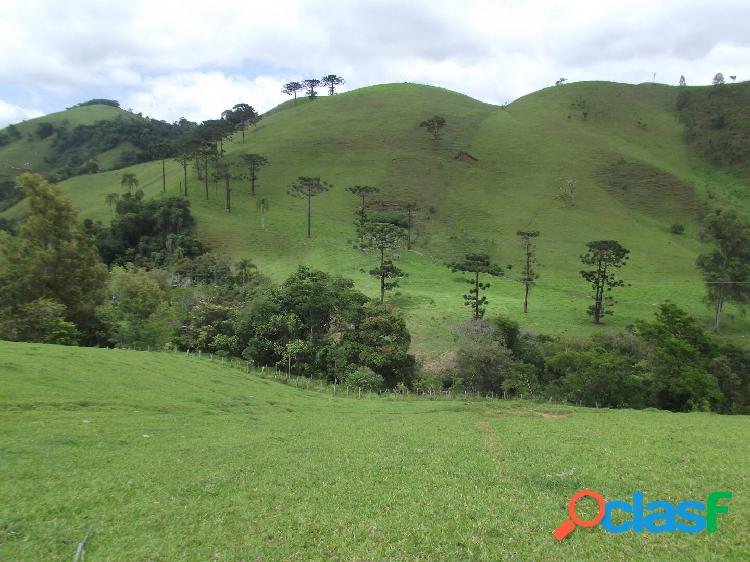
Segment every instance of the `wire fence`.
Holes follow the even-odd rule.
[[[576,404],[551,397],[545,398],[522,394],[510,396],[506,392],[498,393],[493,392],[483,393],[464,390],[451,390],[430,388],[420,389],[397,388],[373,390],[330,381],[323,379],[311,378],[290,373],[278,368],[278,364],[272,367],[264,366],[255,366],[252,361],[192,350],[183,351],[174,349],[167,351],[154,350],[135,346],[119,346],[111,349],[119,350],[142,351],[180,355],[192,360],[207,362],[236,370],[248,375],[270,380],[298,388],[318,392],[336,397],[364,399],[411,400],[476,401],[521,400],[542,403],[550,403],[575,406]]]

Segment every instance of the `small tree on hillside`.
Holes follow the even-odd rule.
[[[139,187],[139,181],[134,173],[126,173],[122,175],[121,182],[121,186],[127,187],[129,194],[133,194],[135,188]]]
[[[306,91],[306,95],[313,101],[318,95],[316,90],[320,85],[320,80],[316,79],[307,79],[302,82]]]
[[[231,213],[231,179],[238,179],[242,177],[241,175],[234,175],[233,165],[228,162],[222,162],[217,163],[216,170],[216,174],[225,181],[226,207],[227,212]]]
[[[265,215],[269,209],[269,203],[267,198],[262,197],[257,200],[256,207],[260,213],[261,217],[261,224],[262,230],[265,230]]]
[[[172,143],[166,142],[158,143],[151,146],[150,150],[152,157],[161,160],[162,166],[162,176],[163,192],[166,192],[166,178],[165,163],[166,159],[172,157],[175,152],[175,147]]]
[[[369,270],[369,274],[380,279],[380,303],[384,303],[385,292],[398,287],[398,278],[406,276],[404,272],[394,265],[392,259],[386,258],[386,252],[397,248],[402,245],[405,236],[404,229],[391,223],[369,222],[364,224],[361,230],[361,248],[376,250],[379,255],[379,267]]]
[[[432,136],[434,141],[438,140],[442,128],[446,127],[446,121],[443,117],[435,115],[431,118],[425,120],[420,123],[419,127],[425,127],[429,132]]]
[[[257,271],[257,266],[248,259],[244,259],[237,261],[236,266],[241,284],[247,284],[247,283],[253,275],[253,271]]]
[[[590,283],[594,291],[594,303],[588,308],[588,314],[593,316],[595,324],[600,324],[603,315],[613,313],[611,308],[616,302],[609,294],[614,287],[621,287],[626,284],[616,277],[616,270],[625,265],[628,259],[629,251],[614,240],[601,240],[587,243],[588,252],[579,257],[584,265],[594,266],[594,269],[580,271],[581,276]]]
[[[268,160],[263,156],[256,154],[243,154],[241,157],[248,170],[248,177],[251,183],[251,196],[255,196],[255,183],[258,178],[257,174],[260,170],[262,168],[268,164]]]
[[[324,192],[329,190],[332,186],[318,177],[313,177],[301,176],[289,186],[288,194],[293,197],[307,198],[307,237],[311,239],[311,199],[316,196]]]
[[[410,250],[412,246],[412,239],[413,217],[413,213],[419,209],[416,202],[408,202],[404,204],[407,212],[407,249]]]
[[[713,86],[717,86],[725,84],[725,79],[723,74],[721,73],[716,73],[712,81]]]
[[[528,298],[531,286],[533,286],[538,276],[535,270],[536,258],[536,248],[533,241],[540,235],[540,231],[518,231],[517,234],[519,237],[524,250],[524,264],[523,266],[521,280],[524,285],[525,294],[524,297],[524,313],[527,313],[528,307]]]
[[[320,81],[321,84],[328,87],[329,95],[335,95],[335,87],[338,85],[344,84],[345,82],[343,78],[333,74],[330,74],[323,77]]]
[[[187,145],[183,145],[179,147],[175,160],[179,163],[183,170],[184,184],[183,193],[186,198],[188,195],[187,168],[190,163],[192,159],[193,149]]]
[[[378,187],[368,186],[360,186],[358,185],[347,188],[348,191],[360,199],[360,205],[358,210],[359,222],[360,227],[364,226],[367,219],[366,216],[366,198],[375,193],[379,192]]]
[[[298,82],[294,81],[288,83],[284,85],[281,92],[287,95],[293,96],[296,104],[297,92],[305,89],[304,85]]]
[[[685,87],[686,85],[686,81],[684,75],[681,75],[679,81],[679,86],[681,87]]]
[[[696,261],[703,274],[707,292],[707,300],[713,304],[715,309],[715,331],[719,330],[724,302],[732,302],[736,304],[745,304],[750,302],[750,224],[740,219],[734,211],[725,211],[717,210],[706,219],[704,231],[709,240],[715,243],[715,248],[711,251],[700,255]]]
[[[486,310],[485,306],[488,302],[487,298],[481,295],[481,291],[488,289],[491,284],[480,282],[480,274],[484,274],[496,277],[500,277],[504,275],[503,269],[499,266],[492,264],[489,257],[486,253],[471,253],[466,255],[462,262],[455,262],[449,265],[452,271],[457,272],[464,272],[472,274],[472,278],[467,279],[466,282],[473,287],[464,296],[465,305],[472,307],[473,317],[476,320],[482,319]]]
[[[119,194],[115,193],[111,193],[105,196],[105,203],[108,204],[111,213],[113,213],[113,211],[114,207],[119,200]]]

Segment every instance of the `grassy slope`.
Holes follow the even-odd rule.
[[[750,515],[747,442],[750,437],[749,417],[600,410],[518,402],[479,402],[352,399],[299,390],[201,360],[163,354],[0,342],[0,470],[0,558],[4,560],[69,560],[88,531],[87,560],[390,559],[554,559],[599,560],[603,558],[648,559],[750,558],[746,522]],[[564,503],[574,492],[586,486],[599,491],[608,499],[628,499],[632,491],[645,491],[647,501],[701,499],[715,489],[735,492],[728,515],[721,516],[718,533],[693,535],[606,535],[602,530],[578,530],[560,546],[550,533],[566,517]]]
[[[691,160],[674,110],[676,87],[589,82],[542,90],[501,109],[443,89],[405,84],[376,86],[295,105],[291,101],[269,114],[241,145],[238,137],[227,145],[230,160],[249,150],[267,156],[272,164],[262,171],[257,192],[272,202],[266,232],[261,231],[258,210],[245,185],[235,184],[233,213],[225,213],[221,187],[205,202],[202,186],[191,173],[189,187],[201,235],[217,249],[251,259],[278,280],[302,263],[353,277],[364,291],[376,295],[376,283],[361,271],[371,268],[372,258],[352,251],[354,197],[344,189],[353,184],[379,185],[384,201],[415,199],[421,203],[415,252],[401,254],[401,267],[410,274],[392,300],[405,309],[414,335],[414,350],[435,352],[450,346],[450,325],[469,315],[460,297],[467,287],[441,264],[466,250],[486,249],[501,263],[515,265],[508,279],[492,281],[488,314],[506,313],[536,331],[578,335],[594,331],[584,312],[589,303],[587,286],[580,280],[578,257],[590,239],[615,238],[632,251],[632,258],[622,275],[633,286],[617,292],[621,302],[609,324],[619,329],[639,318],[650,318],[658,303],[669,298],[707,322],[711,311],[702,303],[703,291],[694,263],[700,249],[694,208],[702,202],[705,180],[718,185],[717,190],[744,200],[748,183]],[[611,195],[601,173],[620,159],[673,175],[675,180],[697,185],[695,199],[659,195],[657,205],[649,197],[624,199]],[[85,217],[107,219],[104,195],[119,190],[120,171],[70,179],[62,185]],[[522,255],[514,233],[525,226],[541,230],[539,280],[528,316],[520,313],[522,290],[516,280]],[[304,202],[286,196],[287,185],[298,175],[318,175],[334,184],[335,189],[313,200],[313,241],[305,240]],[[148,194],[160,192],[160,163],[133,166]],[[417,123],[436,112],[448,120],[443,139],[435,144]],[[569,207],[554,198],[568,175],[576,179],[576,207]],[[181,175],[175,162],[169,162],[168,192],[176,194]],[[747,319],[740,317],[726,323],[739,338],[750,330]],[[675,218],[687,223],[686,235],[678,238],[667,231]],[[473,164],[452,160],[457,151],[466,149],[480,160]],[[589,114],[585,121],[573,105],[585,99]],[[673,214],[662,214],[671,205]]]
[[[38,139],[35,133],[37,126],[43,122],[48,122],[54,125],[67,121],[72,129],[78,125],[92,125],[98,121],[114,120],[120,116],[137,119],[137,117],[121,109],[105,105],[93,105],[89,106],[78,107],[36,118],[27,120],[16,125],[22,135],[20,139],[0,148],[0,174],[5,175],[14,174],[8,166],[32,169],[41,173],[49,171],[44,159],[54,154],[52,146],[54,135],[42,140]],[[100,167],[104,169],[112,167],[119,161],[120,154],[126,147],[117,147],[97,157]]]

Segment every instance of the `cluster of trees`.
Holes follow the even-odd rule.
[[[279,286],[274,285],[247,260],[234,263],[226,256],[208,253],[192,235],[193,222],[187,201],[181,197],[144,201],[141,191],[121,195],[116,203],[116,213],[109,227],[87,221],[80,226],[69,202],[40,176],[26,173],[20,178],[30,202],[30,212],[16,234],[0,232],[0,339],[66,344],[138,346],[156,349],[174,348],[241,357],[257,365],[284,366],[298,374],[375,387],[411,384],[417,363],[408,352],[411,338],[402,317],[392,307],[380,306],[355,289],[352,280],[301,267]]]
[[[473,320],[457,329],[458,346],[453,363],[441,372],[422,372],[415,383],[419,389],[468,391],[512,397],[551,399],[598,407],[660,408],[676,411],[709,411],[750,414],[750,352],[730,344],[720,343],[702,329],[695,320],[674,304],[667,302],[660,306],[653,322],[637,322],[630,332],[615,334],[597,334],[587,341],[545,337],[523,333],[516,323],[500,316],[491,321]]]
[[[334,74],[330,74],[318,79],[305,79],[300,82],[294,81],[286,83],[281,90],[284,94],[292,96],[296,102],[298,92],[303,91],[309,99],[314,100],[318,95],[318,88],[323,87],[327,88],[330,96],[335,95],[335,88],[340,85],[344,84],[345,80],[341,77]]]
[[[54,154],[46,158],[45,162],[52,170],[47,176],[52,181],[60,181],[77,174],[98,172],[99,167],[95,156],[127,142],[133,149],[124,150],[116,167],[122,167],[149,160],[153,157],[153,147],[161,143],[177,143],[197,125],[184,119],[173,124],[154,119],[121,116],[113,120],[101,120],[89,125],[77,125],[73,127],[66,121],[56,124],[45,122],[39,123],[34,134],[41,139],[51,137]]]

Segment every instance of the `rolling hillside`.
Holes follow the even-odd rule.
[[[353,398],[291,387],[183,354],[169,354],[0,342],[0,498],[0,560],[71,560],[84,539],[85,560],[489,560],[716,559],[746,560],[750,555],[747,538],[748,498],[748,416],[577,408],[529,401],[480,401]],[[644,491],[647,500],[703,501],[712,490],[729,490],[735,494],[715,533],[607,534],[600,528],[578,529],[560,545],[551,533],[567,517],[566,501],[582,487],[599,491],[606,499],[629,500],[635,491]],[[582,518],[592,517],[584,500],[578,507]]]
[[[488,316],[504,313],[536,332],[581,335],[595,330],[584,312],[589,303],[588,287],[578,275],[586,241],[615,238],[632,252],[622,276],[631,286],[616,291],[619,303],[607,325],[621,329],[640,318],[649,319],[660,302],[669,298],[706,322],[711,317],[694,259],[703,247],[698,238],[700,216],[706,203],[748,210],[748,179],[708,160],[685,141],[685,127],[676,108],[678,88],[652,84],[636,85],[589,82],[542,90],[502,108],[439,88],[406,84],[374,86],[309,102],[288,102],[266,115],[242,145],[239,134],[226,147],[231,162],[247,151],[264,155],[271,163],[261,171],[256,191],[271,202],[265,232],[246,180],[233,182],[233,213],[225,212],[223,186],[212,184],[206,201],[203,185],[191,170],[187,188],[199,225],[199,235],[216,250],[250,260],[278,280],[302,263],[354,278],[360,288],[375,297],[377,284],[366,273],[375,259],[353,250],[355,199],[345,187],[370,184],[381,188],[371,211],[393,211],[399,201],[418,202],[414,251],[401,251],[399,266],[410,275],[389,299],[404,310],[413,333],[415,351],[437,353],[451,346],[450,326],[470,316],[461,298],[466,286],[442,264],[468,251],[488,251],[500,265],[514,265],[505,278],[491,281]],[[104,195],[120,191],[120,170],[73,178],[61,184],[84,218],[108,220],[109,212]],[[533,290],[528,315],[521,312],[522,289],[517,280],[522,253],[514,233],[521,228],[539,229],[539,285]],[[287,186],[299,175],[320,176],[335,188],[313,200],[313,239],[305,239],[304,201],[287,196]],[[137,174],[148,196],[161,192],[161,163],[153,162],[126,169]],[[441,139],[435,143],[418,123],[436,113],[448,120]],[[740,339],[750,332],[750,322],[731,310],[727,330]],[[176,162],[168,162],[168,193],[177,194],[182,174]],[[558,198],[569,177],[574,179],[575,206]],[[683,237],[669,233],[674,221],[686,224]],[[453,159],[462,150],[478,159],[469,163]],[[24,211],[22,203],[4,214],[12,217]],[[747,83],[727,87],[748,89]]]
[[[29,169],[43,174],[51,170],[48,160],[55,156],[56,152],[53,146],[54,134],[41,139],[36,131],[41,123],[50,123],[54,128],[65,124],[71,129],[79,125],[92,125],[100,121],[113,121],[119,118],[138,120],[138,116],[116,107],[105,105],[86,105],[24,121],[15,125],[21,136],[0,147],[0,176],[14,175],[17,168]],[[130,148],[126,146],[118,146],[103,153],[97,154],[96,158],[101,169],[112,169],[118,162],[121,151]]]

